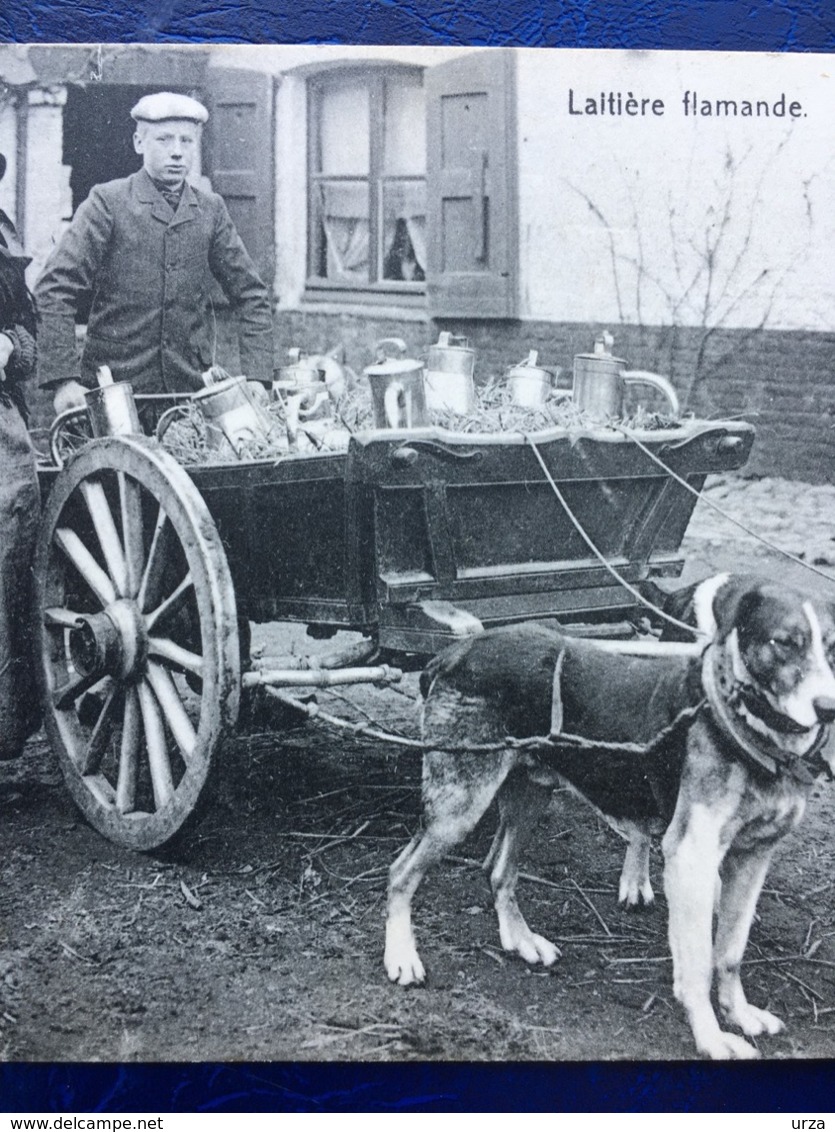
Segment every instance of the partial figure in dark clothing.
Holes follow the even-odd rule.
[[[36,366],[36,309],[25,279],[25,269],[31,260],[24,254],[11,219],[0,209],[0,467],[0,670],[0,761],[18,756],[27,737],[39,727],[40,715],[32,661],[34,637],[31,613],[32,562],[39,512],[39,498],[34,451],[28,434],[24,384]],[[0,154],[0,180],[5,173],[6,159]]]

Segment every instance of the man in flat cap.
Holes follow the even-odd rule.
[[[237,317],[241,371],[253,380],[270,381],[273,367],[272,319],[268,293],[233,224],[221,196],[194,187],[187,181],[199,149],[200,131],[209,114],[199,102],[182,94],[162,92],[143,97],[130,112],[136,123],[133,146],[142,157],[144,167],[129,177],[94,186],[46,264],[35,290],[40,315],[39,370],[41,387],[53,389],[56,413],[80,404],[100,365],[109,365],[116,379],[130,381],[137,393],[186,392],[203,388],[201,373],[214,364],[217,331],[211,297],[212,279],[217,280]],[[92,297],[84,353],[78,366],[75,338],[75,318],[81,299]]]

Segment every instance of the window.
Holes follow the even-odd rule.
[[[365,67],[331,73],[309,82],[308,291],[328,292],[386,294],[422,296],[426,274],[426,120],[422,70],[415,68],[388,68],[378,71]]]

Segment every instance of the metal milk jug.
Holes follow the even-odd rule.
[[[429,410],[449,411],[464,415],[475,409],[475,390],[473,377],[475,358],[475,352],[470,348],[466,337],[453,335],[448,332],[441,332],[437,343],[429,347],[427,352],[425,382],[426,405]]]
[[[223,447],[223,437],[230,445],[239,456],[247,443],[266,441],[272,428],[271,422],[255,401],[248,388],[248,382],[245,376],[219,378],[214,367],[202,375],[207,388],[194,394],[192,399],[206,420],[208,438],[211,445],[217,448]]]
[[[400,339],[384,339],[376,345],[378,361],[363,370],[369,381],[373,400],[375,427],[383,429],[410,429],[428,426],[429,422],[425,398],[424,367],[421,361],[404,357],[407,345]]]
[[[324,378],[324,371],[316,364],[316,360],[306,355],[296,346],[287,351],[288,359],[288,364],[275,370],[273,377],[273,392],[297,392],[305,391],[314,392],[325,389]]]
[[[512,401],[519,406],[529,408],[539,408],[545,403],[552,387],[552,377],[549,371],[537,365],[538,359],[538,351],[530,350],[527,358],[511,368],[508,372],[508,386]]]
[[[142,430],[137,413],[132,386],[125,382],[115,383],[110,368],[104,364],[96,370],[98,388],[85,392],[85,399],[92,432],[94,437],[121,435],[141,434]]]
[[[624,360],[613,356],[607,349],[613,345],[613,338],[608,333],[595,342],[593,353],[576,355],[574,359],[573,384],[573,400],[577,409],[591,419],[602,421],[623,417],[625,391],[628,385],[648,385],[663,394],[669,403],[671,415],[676,416],[680,414],[679,400],[675,390],[667,378],[647,371],[626,371]]]
[[[303,420],[321,419],[332,416],[332,405],[324,369],[317,364],[317,359],[303,354],[299,348],[293,348],[288,351],[289,364],[274,371],[272,390],[275,397],[290,407]]]

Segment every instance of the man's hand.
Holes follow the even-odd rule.
[[[58,415],[71,409],[86,407],[85,393],[87,392],[86,388],[77,381],[70,380],[58,387],[54,395],[53,402],[54,412]]]

